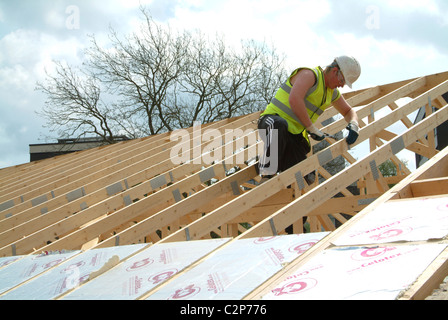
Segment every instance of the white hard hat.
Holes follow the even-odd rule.
[[[340,69],[345,79],[347,85],[351,88],[352,88],[352,84],[358,79],[361,73],[361,69],[360,65],[356,59],[352,57],[345,56],[341,56],[336,58],[335,59],[335,60],[339,66]]]

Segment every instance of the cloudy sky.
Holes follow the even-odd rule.
[[[204,32],[223,33],[229,43],[245,39],[265,40],[287,55],[287,67],[326,65],[336,56],[343,54],[355,56],[361,62],[363,73],[353,90],[431,74],[448,70],[448,1],[443,0],[258,0],[15,0],[0,0],[0,168],[29,162],[29,144],[53,142],[45,139],[50,133],[43,127],[44,121],[34,113],[41,109],[45,100],[43,94],[35,90],[36,82],[44,80],[46,70],[51,72],[54,60],[65,61],[72,65],[82,64],[83,50],[89,46],[87,35],[94,34],[96,38],[106,41],[110,25],[122,35],[130,33],[141,19],[139,4],[147,6],[156,21],[170,24],[173,28],[190,29],[200,28]]]

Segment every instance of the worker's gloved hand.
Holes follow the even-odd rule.
[[[357,140],[359,136],[359,126],[357,122],[353,120],[352,119],[346,128],[349,132],[348,137],[347,135],[346,141],[349,145],[354,144]]]
[[[311,137],[313,139],[317,141],[321,141],[325,139],[326,134],[318,130],[313,124],[307,128],[306,129],[309,134]]]

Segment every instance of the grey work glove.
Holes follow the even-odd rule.
[[[309,134],[313,140],[320,141],[324,140],[326,136],[326,134],[322,132],[318,129],[312,124],[312,125],[307,128],[306,129]]]
[[[346,141],[349,145],[354,144],[357,140],[359,136],[359,126],[357,122],[353,120],[352,119],[346,128],[349,132],[348,137],[347,135]]]

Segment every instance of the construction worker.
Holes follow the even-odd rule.
[[[278,90],[272,101],[261,115],[258,124],[259,133],[264,143],[264,153],[259,160],[259,174],[263,177],[262,182],[270,178],[278,172],[282,172],[304,160],[311,149],[309,137],[317,141],[322,141],[328,135],[320,131],[314,124],[318,117],[332,104],[345,119],[348,123],[347,129],[349,133],[346,140],[349,145],[355,143],[359,134],[358,118],[356,113],[337,89],[348,85],[351,89],[354,82],[359,78],[361,71],[360,65],[354,57],[341,56],[336,58],[324,71],[321,67],[313,68],[297,68]]]

